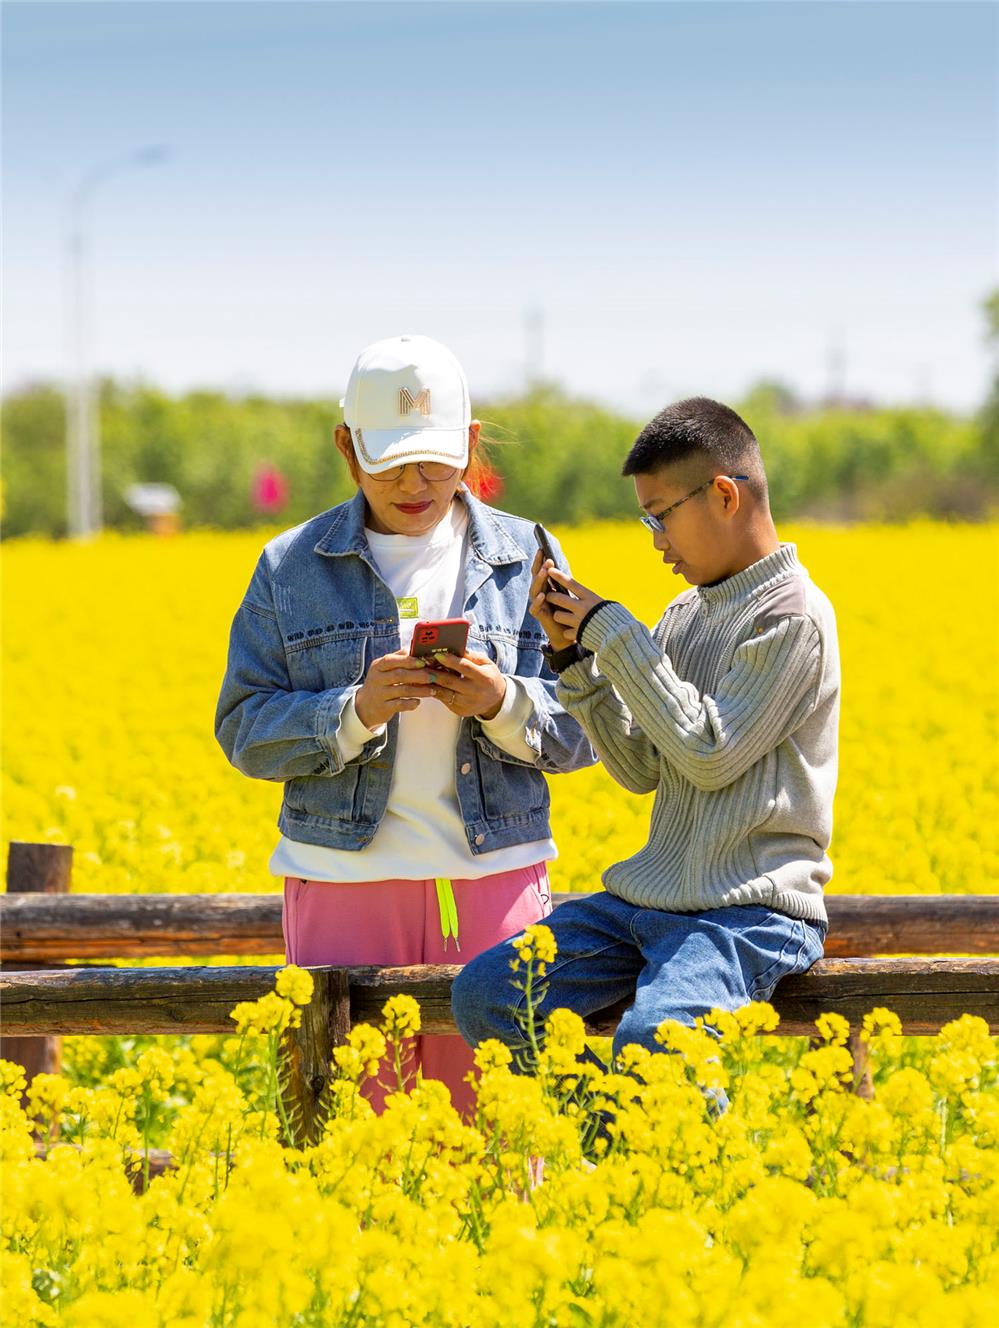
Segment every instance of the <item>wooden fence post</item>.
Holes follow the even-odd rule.
[[[70,845],[41,844],[12,841],[9,847],[6,881],[8,893],[66,894],[70,891],[73,849]],[[24,1066],[28,1086],[38,1072],[58,1073],[61,1067],[62,1038],[57,1036],[0,1038],[0,1057]],[[13,964],[7,966],[8,970],[31,970],[47,967],[40,964]]]
[[[348,974],[344,969],[313,970],[314,990],[310,1004],[303,1008],[300,1027],[289,1031],[284,1050],[288,1058],[288,1068],[285,1083],[289,1098],[286,1107],[292,1122],[295,1145],[300,1146],[318,1142],[324,1122],[323,1098],[331,1077],[332,1050],[345,1043],[350,1031],[350,1002]]]

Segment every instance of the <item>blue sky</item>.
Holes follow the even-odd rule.
[[[4,387],[66,373],[65,267],[67,202],[86,170],[156,143],[171,149],[163,165],[109,175],[86,213],[94,256],[93,359],[102,370],[166,386],[329,394],[340,389],[359,348],[398,331],[426,332],[448,343],[465,363],[475,397],[520,388],[540,343],[526,332],[529,313],[541,312],[540,371],[578,391],[640,414],[691,391],[735,399],[756,379],[775,376],[814,396],[842,373],[848,391],[880,400],[926,399],[964,410],[982,400],[989,371],[979,303],[997,279],[999,219],[999,8],[979,3],[351,3],[14,3],[3,5]]]

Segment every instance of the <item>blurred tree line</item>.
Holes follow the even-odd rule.
[[[268,524],[292,525],[348,497],[353,490],[330,436],[341,415],[335,400],[282,400],[199,391],[173,398],[152,386],[103,382],[100,393],[105,523],[128,530],[143,523],[125,504],[125,491],[135,482],[169,482],[182,494],[184,525],[235,528],[262,522],[251,498],[254,476],[265,463],[277,468],[288,482],[288,506]],[[761,384],[742,403],[734,403],[761,440],[776,517],[899,521],[918,515],[977,520],[995,513],[999,473],[999,373],[991,395],[977,416],[965,419],[928,407],[866,409],[843,404],[805,410],[780,384]],[[592,403],[568,397],[554,386],[538,386],[523,398],[475,406],[502,489],[494,501],[500,508],[551,523],[634,515],[633,485],[619,477],[622,461],[644,421],[620,417]],[[38,385],[8,395],[3,404],[4,534],[66,534],[65,404],[56,386]],[[999,291],[985,305],[992,337],[999,346]]]

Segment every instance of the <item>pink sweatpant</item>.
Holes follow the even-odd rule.
[[[285,878],[283,924],[287,962],[303,966],[397,965],[463,963],[547,916],[552,910],[545,862],[475,880],[452,879],[459,924],[460,954],[451,938],[444,950],[435,880],[391,880],[357,883],[337,883]],[[466,1116],[474,1102],[474,1092],[464,1079],[473,1067],[472,1052],[458,1035],[416,1037],[414,1069],[421,1066],[424,1077],[438,1079],[448,1086],[454,1106]],[[386,1062],[377,1077],[382,1083],[369,1080],[364,1093],[379,1111],[394,1083],[394,1073]]]

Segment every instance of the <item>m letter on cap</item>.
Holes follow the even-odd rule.
[[[399,405],[401,415],[406,415],[415,410],[428,417],[431,413],[431,397],[429,388],[422,389],[414,399],[408,388],[401,388]]]

